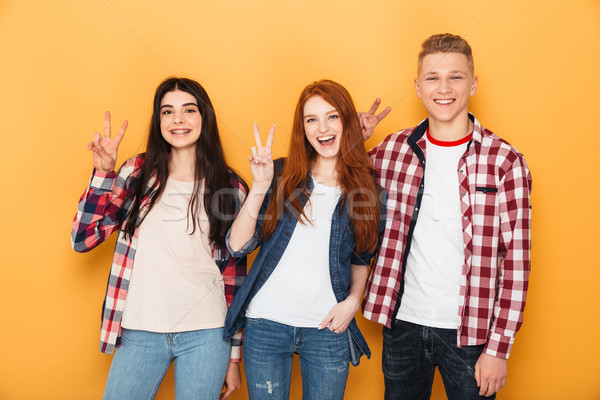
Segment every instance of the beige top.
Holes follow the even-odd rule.
[[[135,255],[131,279],[122,320],[122,327],[164,333],[223,327],[227,308],[224,291],[223,277],[212,257],[212,251],[208,237],[209,225],[203,206],[199,215],[200,223],[194,234],[190,235],[192,227],[191,220],[188,228],[188,204],[193,188],[193,182],[182,182],[169,178],[163,193],[140,226],[137,250]]]

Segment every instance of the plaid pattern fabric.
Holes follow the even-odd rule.
[[[132,238],[126,238],[119,225],[120,215],[130,209],[132,201],[126,201],[127,195],[134,191],[137,184],[143,161],[140,155],[126,161],[117,173],[104,174],[94,171],[89,186],[83,194],[79,202],[78,211],[74,219],[72,231],[72,246],[76,252],[87,252],[101,243],[118,229],[118,235],[102,313],[101,336],[100,350],[111,355],[120,342],[121,320],[129,285],[137,244],[139,230],[137,228]],[[224,278],[226,302],[228,307],[246,275],[246,258],[236,259],[230,256],[226,247],[215,246],[213,250],[213,258],[220,269]],[[150,178],[142,201],[140,214],[145,215],[148,211],[150,202],[156,192],[152,189],[156,181]],[[237,332],[232,341],[232,350],[231,359],[235,362],[239,361],[241,354],[241,332]],[[232,178],[230,182],[240,199],[239,205],[243,202],[246,194],[242,183]]]
[[[526,297],[530,267],[531,176],[524,158],[515,148],[482,126],[471,114],[474,125],[472,139],[457,168],[460,189],[464,247],[464,263],[462,269],[458,315],[460,320],[457,336],[457,346],[485,344],[484,353],[508,359],[516,333],[521,326]],[[422,182],[425,165],[425,134],[428,124],[426,119],[418,127],[404,130],[387,137],[381,144],[370,151],[380,185],[389,192],[387,217],[383,240],[370,275],[363,304],[363,313],[366,318],[390,327],[399,307],[399,298],[403,290],[403,275],[423,192]]]

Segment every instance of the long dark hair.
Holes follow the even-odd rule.
[[[284,208],[277,205],[283,204],[283,199],[291,203],[299,222],[303,221],[302,216],[307,219],[299,197],[294,194],[297,189],[304,191],[303,184],[309,173],[312,162],[317,158],[318,154],[306,137],[304,129],[304,105],[311,97],[320,96],[337,110],[341,118],[343,129],[336,166],[342,191],[343,201],[349,201],[349,205],[357,251],[374,250],[377,244],[380,210],[377,188],[373,180],[374,167],[365,150],[361,131],[355,107],[350,94],[342,85],[330,80],[320,80],[305,87],[299,98],[294,116],[290,146],[277,186],[266,212],[267,216],[263,226],[263,238],[271,237]]]
[[[149,193],[145,190],[151,177],[156,177],[156,181],[151,190],[155,191],[150,203],[149,211],[163,192],[169,175],[169,162],[171,147],[162,136],[160,125],[160,106],[163,96],[168,92],[179,90],[195,96],[202,119],[201,133],[195,148],[195,178],[193,192],[188,205],[188,215],[192,217],[192,234],[197,226],[200,196],[209,221],[210,228],[209,239],[213,244],[224,245],[226,234],[234,218],[234,204],[239,201],[230,182],[231,178],[238,180],[246,188],[248,188],[240,177],[231,170],[226,163],[218,130],[214,108],[204,88],[197,82],[190,79],[173,77],[165,80],[157,87],[154,98],[152,115],[146,150],[142,156],[144,160],[135,191],[128,200],[133,202],[129,212],[123,218],[125,234],[131,237],[147,213],[140,218],[140,208],[143,197]],[[201,193],[201,183],[204,179],[204,194]]]

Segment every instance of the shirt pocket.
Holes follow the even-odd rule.
[[[475,188],[476,192],[481,192],[485,194],[495,194],[498,192],[498,188],[497,187],[483,186],[476,186]]]

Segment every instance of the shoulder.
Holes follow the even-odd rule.
[[[145,157],[145,153],[143,153],[135,156],[126,160],[120,168],[117,174],[119,178],[125,179],[129,177],[136,177],[141,171],[144,164]]]
[[[282,169],[285,163],[286,159],[285,157],[281,157],[281,158],[276,159],[273,161],[274,165],[274,174],[275,174],[279,173]]]
[[[239,190],[243,192],[243,193],[247,193],[249,189],[247,184],[245,181],[237,172],[230,168],[228,171],[228,175],[229,183],[233,189]]]
[[[413,127],[404,129],[389,135],[378,145],[369,151],[369,153],[372,157],[383,154],[387,151],[393,150],[401,147],[405,143],[410,135],[417,127]]]
[[[516,166],[528,168],[524,157],[514,146],[504,139],[500,137],[487,128],[481,128],[481,154],[486,155],[488,159],[495,158],[495,164],[502,169],[506,170]]]

